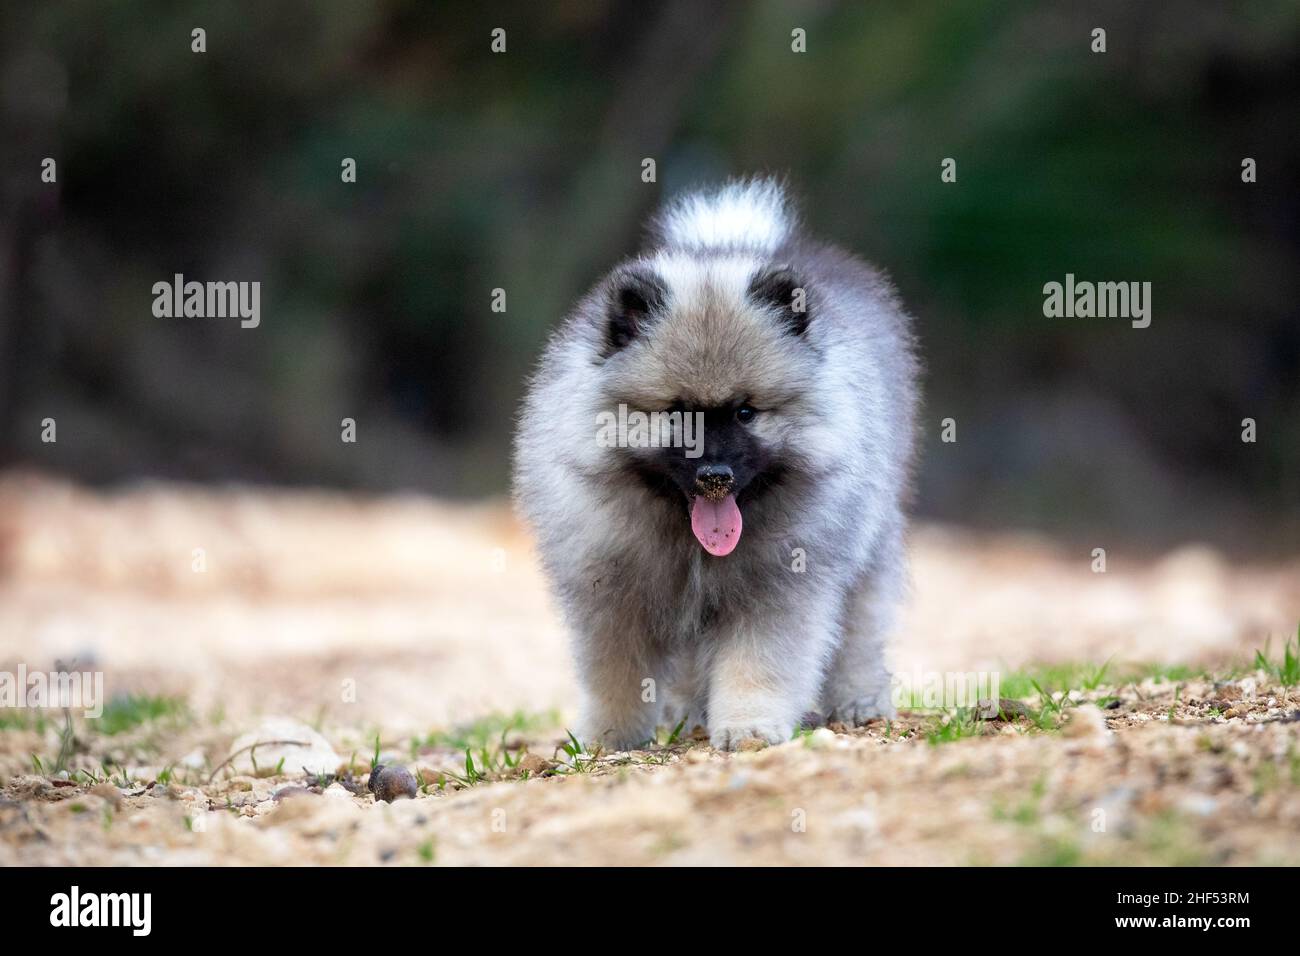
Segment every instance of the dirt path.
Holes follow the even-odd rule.
[[[894,658],[902,674],[995,670],[1027,713],[1004,722],[918,709],[854,733],[812,732],[776,749],[726,756],[694,741],[631,754],[573,755],[561,748],[574,694],[564,640],[521,533],[500,503],[460,508],[416,498],[365,502],[327,494],[222,492],[161,485],[106,497],[26,475],[0,479],[0,672],[53,667],[57,660],[102,671],[114,706],[103,721],[77,721],[67,740],[61,715],[0,709],[0,863],[636,863],[1300,862],[1300,719],[1280,648],[1300,620],[1300,560],[1281,566],[1232,566],[1210,549],[1187,549],[1147,562],[1110,551],[1105,574],[1093,573],[1091,548],[1073,555],[1031,536],[986,537],[922,526],[913,537],[914,592]],[[417,798],[377,804],[364,787],[378,737],[381,762],[404,765],[421,777]],[[212,774],[244,736],[279,714],[278,733],[311,738],[315,750],[262,747]],[[293,764],[319,762],[355,776],[308,778]],[[1271,638],[1270,670],[1256,668],[1253,653]]]

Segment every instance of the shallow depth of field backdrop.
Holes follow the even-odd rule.
[[[196,808],[269,814],[268,767],[220,767],[238,737],[269,712],[311,724],[343,759],[366,765],[375,747],[413,767],[464,767],[463,744],[512,740],[550,759],[573,700],[562,630],[507,507],[509,442],[525,376],[553,325],[603,270],[636,248],[644,218],[679,190],[751,172],[786,175],[813,230],[886,268],[916,319],[926,367],[914,595],[900,641],[900,665],[941,669],[1066,665],[1033,720],[1055,728],[1069,688],[1118,707],[1109,730],[1156,721],[1207,721],[1212,761],[1249,717],[1262,727],[1213,815],[1196,801],[1209,787],[1160,765],[1111,799],[1141,811],[1121,856],[1168,863],[1194,845],[1201,861],[1300,860],[1294,701],[1249,655],[1270,640],[1275,656],[1300,617],[1300,12],[1295,2],[591,3],[479,4],[321,0],[244,4],[71,1],[0,8],[0,668],[74,661],[106,671],[121,733],[0,714],[0,775],[42,815],[0,818],[0,856],[110,862],[292,857],[218,821],[223,844],[192,837]],[[840,807],[869,847],[848,861],[1077,861],[1096,851],[1061,837],[1092,804],[1048,781],[1051,747],[1027,733],[1005,768],[1043,804],[1017,844],[1000,829],[973,828],[984,848],[908,830],[920,816],[908,803]],[[694,816],[692,837],[661,792],[604,822],[632,858],[730,858],[809,862],[856,850],[853,842],[762,843],[751,813]],[[50,768],[124,777],[104,801],[150,800],[132,787],[165,778],[186,805],[186,827],[139,804],[150,826],[122,832],[60,809]],[[261,320],[154,317],[152,285],[180,273],[188,280],[261,282]],[[1043,285],[1077,280],[1152,283],[1151,319],[1044,317]],[[546,859],[533,842],[479,857],[444,814],[398,860]],[[902,749],[872,773],[914,773],[939,806],[962,806],[921,749]],[[554,791],[525,788],[517,800],[552,799],[538,826],[564,844]],[[963,737],[960,725],[917,717],[902,738]],[[1261,766],[1293,787],[1278,806],[1259,803]],[[1097,676],[1105,659],[1157,669]],[[386,829],[349,859],[374,863]],[[1093,548],[1108,549],[1107,574],[1094,574]],[[357,442],[340,441],[342,419],[356,420]],[[939,441],[945,418],[956,420],[956,442]],[[1097,761],[1096,780],[1130,772]]]
[[[716,4],[706,17],[693,3],[468,5],[414,2],[6,4],[0,20],[0,169],[0,457],[101,484],[146,476],[473,495],[501,494],[521,379],[562,311],[615,259],[634,250],[643,218],[675,190],[739,173],[788,173],[816,230],[886,267],[918,319],[927,363],[928,414],[919,510],[945,519],[1127,537],[1149,545],[1199,537],[1264,549],[1295,541],[1300,527],[1300,203],[1300,11],[1292,2],[1206,3]],[[150,286],[179,272],[194,280],[261,280],[263,326],[246,332],[230,321],[154,319]],[[1044,318],[1041,286],[1070,272],[1084,279],[1153,283],[1153,325],[1136,331],[1120,320]],[[959,442],[939,447],[937,421],[958,418]],[[38,422],[52,415],[66,439],[42,445]],[[337,440],[342,416],[359,421],[359,447]],[[43,157],[58,159],[58,185],[40,182]],[[790,30],[808,30],[808,53],[791,53]],[[1093,27],[1107,28],[1107,53],[1089,52]],[[1258,421],[1258,443],[1241,443],[1242,417]],[[190,52],[192,27],[206,28],[208,52]],[[641,183],[642,158],[657,159],[658,183]],[[1258,161],[1258,183],[1241,183],[1242,158]],[[507,30],[507,52],[490,53],[490,30]],[[342,158],[356,158],[357,183],[340,182]],[[957,159],[957,183],[939,181],[944,157]],[[492,289],[507,290],[507,312],[490,311]]]

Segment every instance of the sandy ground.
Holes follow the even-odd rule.
[[[527,538],[501,502],[461,507],[418,498],[363,501],[335,495],[150,486],[104,495],[28,474],[0,477],[0,671],[48,669],[60,661],[104,672],[107,695],[165,698],[168,712],[106,733],[104,722],[77,720],[66,739],[62,714],[0,709],[0,863],[382,863],[1300,863],[1300,690],[1253,662],[1269,639],[1275,661],[1300,620],[1300,559],[1264,567],[1228,561],[1209,548],[1188,548],[1151,560],[1108,549],[1106,573],[1093,573],[1092,545],[1070,553],[1034,535],[980,535],[921,525],[912,536],[914,591],[894,653],[902,674],[963,671],[1037,673],[1045,695],[1015,684],[1026,714],[989,722],[921,707],[863,729],[823,728],[764,751],[725,755],[691,739],[629,754],[571,754],[562,748],[575,694],[563,634],[531,557]],[[365,789],[378,737],[379,761],[414,773],[417,797],[385,804]],[[259,735],[312,746],[269,745],[239,752]]]

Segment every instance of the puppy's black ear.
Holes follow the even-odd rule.
[[[760,270],[749,283],[748,294],[752,301],[776,310],[792,334],[800,337],[807,329],[810,318],[808,293],[799,277],[790,266],[778,266]]]
[[[666,298],[666,290],[656,275],[644,269],[627,269],[616,274],[612,282],[607,315],[607,343],[609,352],[615,352],[625,347],[639,335],[652,315],[663,308]]]

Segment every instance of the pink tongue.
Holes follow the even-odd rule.
[[[702,496],[695,497],[691,508],[691,524],[693,532],[707,552],[715,556],[726,556],[735,548],[741,536],[742,524],[741,514],[733,495],[728,495],[716,503]]]

